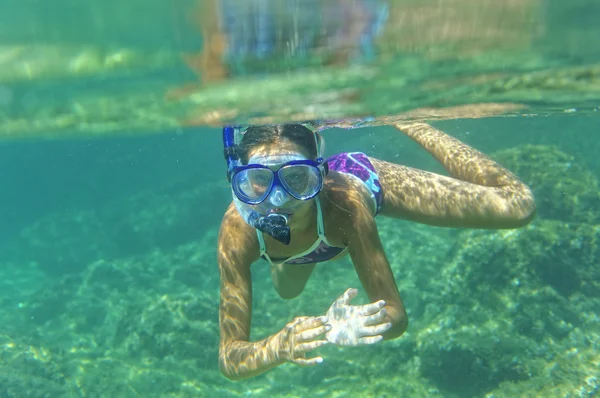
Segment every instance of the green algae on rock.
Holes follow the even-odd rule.
[[[440,272],[441,278],[431,282],[438,287],[438,314],[427,314],[432,323],[417,333],[417,351],[422,359],[423,374],[441,387],[461,395],[475,395],[507,385],[517,386],[523,381],[537,379],[541,384],[545,377],[546,358],[560,355],[572,346],[574,338],[583,328],[597,334],[600,324],[595,318],[586,317],[590,305],[598,304],[600,270],[596,267],[600,260],[595,244],[600,236],[600,228],[586,225],[569,226],[559,221],[539,220],[527,227],[516,231],[484,232],[465,232],[452,260]],[[562,369],[574,381],[579,371],[573,361]],[[478,374],[475,385],[471,379],[473,373]],[[456,366],[457,358],[462,358],[462,366]]]
[[[534,193],[538,209],[538,215],[542,218],[561,220],[568,223],[579,222],[594,224],[600,223],[600,194],[600,188],[596,176],[581,166],[577,161],[575,157],[564,153],[558,148],[553,146],[525,145],[520,147],[494,153],[492,157],[498,161],[530,185]]]
[[[91,263],[98,259],[114,259],[138,253],[143,253],[153,248],[172,248],[189,241],[200,238],[205,227],[201,225],[217,224],[221,217],[212,207],[202,204],[207,192],[211,192],[212,198],[224,208],[231,201],[231,192],[219,184],[204,184],[204,186],[192,188],[178,186],[163,190],[163,195],[157,195],[152,192],[145,192],[99,209],[60,212],[49,216],[24,229],[14,244],[20,250],[12,250],[11,256],[15,262],[35,262],[39,268],[52,275],[59,275],[77,272],[85,269]]]

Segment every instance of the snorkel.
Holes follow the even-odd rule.
[[[290,228],[288,225],[288,218],[285,214],[273,213],[263,215],[254,210],[252,207],[240,201],[233,192],[233,199],[239,213],[249,225],[271,236],[275,239],[286,245],[290,244],[291,238]],[[232,174],[235,168],[242,164],[236,151],[236,146],[241,140],[242,133],[240,127],[234,127],[228,126],[223,128],[224,155],[228,165],[227,177],[230,182]]]
[[[287,225],[288,219],[285,215],[274,213],[268,214],[264,216],[253,210],[248,216],[247,222],[252,226],[262,232],[266,233],[282,243],[289,246],[291,239],[290,227]]]

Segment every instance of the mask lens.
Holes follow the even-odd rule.
[[[279,170],[279,176],[282,183],[288,192],[297,199],[306,199],[312,197],[320,190],[322,183],[322,177],[319,169],[313,166],[305,165],[288,165]]]
[[[254,201],[261,202],[267,195],[274,178],[273,172],[269,169],[259,168],[252,168],[236,173],[232,182],[234,190],[237,196],[242,200],[254,202]]]

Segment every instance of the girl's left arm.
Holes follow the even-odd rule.
[[[381,242],[373,214],[364,201],[355,201],[355,208],[347,219],[349,223],[345,229],[349,253],[360,281],[368,296],[371,303],[381,300],[385,300],[386,320],[393,325],[383,336],[386,340],[397,338],[404,333],[408,325],[408,318],[392,271]]]

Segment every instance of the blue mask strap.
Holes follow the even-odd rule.
[[[231,173],[235,167],[239,165],[240,161],[236,149],[235,141],[235,137],[236,127],[228,126],[222,128],[223,129],[224,156],[227,162],[227,176],[229,183],[231,180]]]
[[[321,144],[320,140],[316,132],[313,132],[314,137],[315,141],[315,147],[317,151],[317,158],[321,158],[322,157],[321,150],[322,149],[320,144]]]

